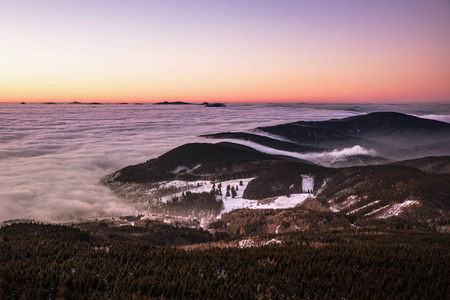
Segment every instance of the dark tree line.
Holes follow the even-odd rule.
[[[291,233],[285,237],[286,243],[280,246],[267,246],[255,248],[214,248],[188,251],[171,247],[157,247],[135,241],[119,241],[101,244],[92,243],[84,232],[73,228],[49,225],[19,225],[0,228],[0,299],[45,299],[52,298],[75,299],[143,299],[154,298],[177,299],[343,299],[446,299],[450,293],[450,239],[448,235],[414,231],[388,232],[366,231],[362,232],[338,231]]]
[[[163,213],[172,215],[191,216],[201,218],[208,214],[218,215],[223,208],[223,204],[222,200],[216,200],[216,191],[212,190],[211,192],[194,193],[189,191],[183,193],[181,197],[175,197],[166,203],[159,203],[151,208],[152,212],[157,213]]]

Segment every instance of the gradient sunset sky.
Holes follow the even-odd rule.
[[[450,102],[450,0],[340,0],[230,1],[163,0],[159,1],[115,0],[29,0],[2,1],[0,9],[0,101],[46,101],[65,102],[78,101],[123,102],[187,101],[258,102]]]

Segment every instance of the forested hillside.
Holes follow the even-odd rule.
[[[138,241],[93,242],[86,233],[77,229],[52,225],[14,224],[0,228],[0,299],[47,299],[51,298],[70,299],[147,299],[151,298],[180,299],[351,299],[446,299],[450,292],[450,237],[446,234],[427,232],[366,229],[334,230],[315,230],[279,235],[284,244],[249,248],[224,248],[214,247],[203,250],[186,250],[170,247],[157,247]],[[255,238],[271,238],[271,236],[260,236]]]

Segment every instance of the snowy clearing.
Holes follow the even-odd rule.
[[[158,186],[147,190],[147,194],[151,195],[155,195],[158,193],[162,194],[157,196],[157,200],[165,203],[170,200],[174,197],[179,197],[183,194],[181,193],[186,191],[199,192],[210,192],[212,185],[209,181],[192,181],[190,182],[178,180],[168,181],[159,182]]]
[[[310,191],[312,192],[310,193],[291,194],[290,196],[281,196],[269,198],[261,200],[252,200],[243,198],[244,191],[248,184],[253,178],[247,178],[217,182],[201,181],[195,181],[189,182],[177,180],[166,182],[160,182],[159,188],[153,188],[148,190],[147,193],[151,194],[159,190],[169,189],[174,189],[175,193],[169,193],[159,198],[163,202],[169,201],[174,197],[180,197],[182,193],[187,191],[197,193],[206,192],[210,192],[213,186],[216,188],[221,184],[222,196],[217,196],[217,200],[223,200],[224,208],[219,215],[218,219],[222,214],[230,212],[233,210],[245,208],[254,209],[283,209],[295,207],[297,205],[303,203],[306,199],[315,197],[313,193],[314,177],[307,175],[302,175],[302,184],[303,190]],[[235,199],[231,196],[226,196],[227,187],[228,185],[235,188],[236,192]]]

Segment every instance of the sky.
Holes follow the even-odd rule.
[[[0,102],[44,102],[48,101],[63,102],[155,102],[159,101],[220,102],[406,102],[450,102],[450,0],[379,0],[375,1],[345,0],[224,1],[78,0],[51,0],[15,1],[0,0]]]

